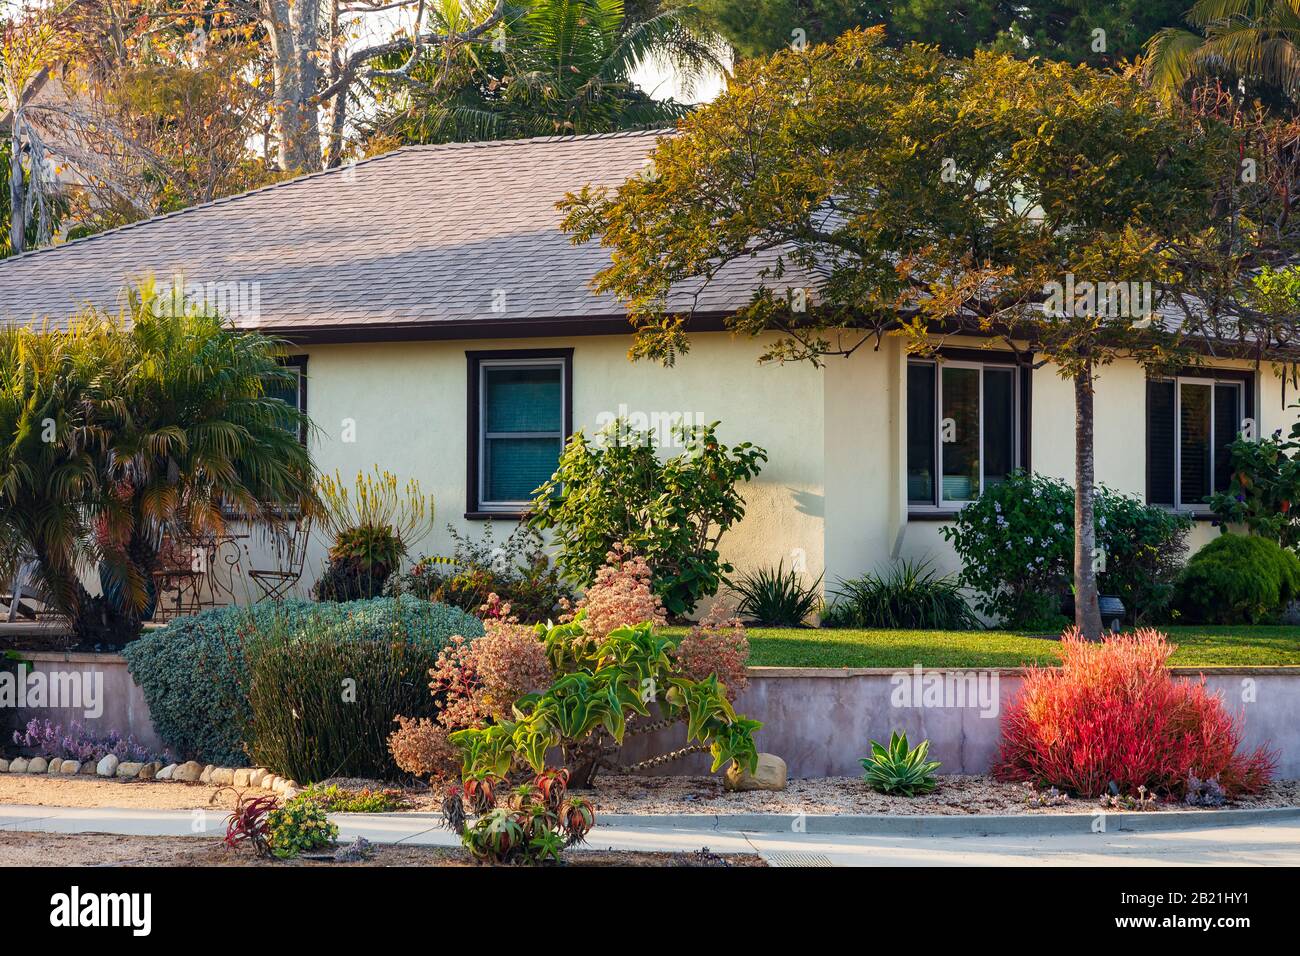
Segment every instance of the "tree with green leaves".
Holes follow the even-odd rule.
[[[811,44],[831,41],[849,29],[880,25],[886,29],[886,41],[895,46],[916,41],[933,44],[950,56],[969,56],[979,49],[1099,66],[1136,58],[1146,40],[1159,29],[1179,23],[1188,0],[965,0],[896,0],[702,0],[701,9],[744,57],[773,53],[797,41]]]
[[[18,327],[0,328],[0,538],[35,556],[42,590],[50,603],[70,617],[75,638],[119,643],[138,632],[140,609],[147,606],[161,538],[167,533],[221,530],[229,512],[272,521],[291,508],[309,506],[313,499],[313,465],[298,433],[308,420],[271,393],[293,374],[278,362],[279,344],[259,334],[236,331],[221,317],[196,308],[178,308],[147,282],[129,292],[127,310],[117,317],[90,310],[74,318],[66,329]],[[82,571],[100,568],[123,598],[92,597],[82,584]]]
[[[1268,0],[1197,0],[1185,14],[1185,24],[1165,26],[1147,42],[1147,71],[1152,86],[1166,95],[1173,95],[1208,78],[1228,79],[1240,85],[1241,91],[1294,111],[1300,93],[1300,9],[1293,3]]]
[[[1286,314],[1287,288],[1269,308],[1249,306],[1250,264],[1262,243],[1283,237],[1230,220],[1239,193],[1262,194],[1260,183],[1243,184],[1237,163],[1243,144],[1231,127],[1211,115],[1189,115],[1142,88],[1133,75],[985,53],[956,62],[925,46],[888,47],[883,30],[851,31],[832,43],[741,65],[728,91],[656,145],[652,173],[611,189],[587,187],[564,198],[565,225],[577,243],[598,239],[613,255],[593,286],[624,301],[636,335],[631,355],[670,363],[690,346],[691,297],[669,297],[673,290],[706,288],[728,265],[766,256],[752,300],[726,319],[730,331],[747,337],[776,333],[760,359],[824,363],[897,335],[912,353],[933,352],[945,333],[977,335],[1011,350],[1025,366],[1051,365],[1073,385],[1076,402],[1074,570],[1077,625],[1091,637],[1100,633],[1095,571],[1093,395],[1098,372],[1122,357],[1156,371],[1197,361],[1198,349],[1269,356],[1288,347],[1294,323]],[[1176,292],[1185,313],[1172,325],[1127,293],[1149,282],[1153,306]]]
[[[638,87],[631,77],[636,69],[657,57],[672,63],[686,82],[697,81],[709,72],[725,70],[717,43],[701,35],[701,19],[690,7],[660,9],[635,20],[625,14],[624,0],[528,0],[509,10],[499,28],[476,42],[461,45],[445,61],[428,63],[420,70],[416,86],[402,80],[379,84],[381,109],[374,133],[404,142],[443,142],[605,132],[670,125],[689,111],[689,106],[670,99],[658,99]],[[459,28],[460,7],[431,9],[438,31],[454,31]]]

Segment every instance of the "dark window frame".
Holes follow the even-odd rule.
[[[982,349],[939,348],[933,357],[907,357],[907,364],[931,364],[941,369],[945,361],[1017,369],[1020,373],[1016,381],[1016,397],[1015,401],[1017,438],[1015,469],[1031,471],[1032,379],[1032,352],[1017,358],[1016,354]],[[949,521],[956,517],[960,509],[939,504],[941,480],[935,480],[935,504],[918,504],[905,499],[908,521]],[[939,375],[935,374],[936,392],[934,442],[934,459],[937,466],[941,459],[938,424],[941,410],[938,404]],[[904,417],[903,428],[906,433],[906,399],[907,377],[905,372],[903,377],[904,399]],[[904,441],[903,463],[904,481],[908,470],[906,441]]]
[[[306,415],[307,411],[308,389],[308,364],[309,356],[304,354],[281,357],[278,361],[282,367],[293,367],[299,369],[299,383],[298,410],[300,414]],[[305,447],[308,443],[308,431],[306,421],[299,424],[299,443]]]
[[[1256,373],[1252,370],[1188,366],[1176,370],[1167,375],[1148,375],[1144,398],[1144,425],[1147,435],[1144,445],[1144,471],[1146,502],[1200,519],[1212,518],[1209,506],[1202,502],[1188,504],[1181,501],[1181,473],[1178,467],[1181,437],[1178,410],[1181,398],[1179,385],[1183,382],[1210,384],[1213,397],[1215,384],[1237,384],[1241,386],[1241,404],[1238,421],[1245,418],[1255,418],[1257,433],[1259,428],[1256,393]],[[1150,383],[1171,381],[1174,385],[1174,413],[1173,502],[1153,502],[1151,424],[1151,396]],[[1213,464],[1210,469],[1213,494]],[[1210,442],[1212,451],[1215,443],[1213,434]],[[1215,413],[1212,407],[1211,418],[1213,423]]]
[[[480,498],[481,416],[481,369],[484,362],[498,362],[546,360],[559,360],[562,370],[562,436],[565,444],[573,433],[573,348],[552,348],[546,349],[467,350],[467,439],[466,508],[464,516],[466,520],[485,520],[505,518],[518,520],[528,516],[526,511],[487,507]]]

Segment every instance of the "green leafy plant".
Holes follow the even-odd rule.
[[[650,622],[617,628],[600,641],[587,641],[583,628],[584,612],[580,611],[572,623],[537,628],[558,677],[547,691],[523,695],[514,704],[512,718],[452,732],[449,739],[463,752],[462,775],[466,780],[502,779],[519,772],[541,773],[549,751],[559,747],[576,786],[587,786],[601,768],[623,773],[657,766],[699,751],[711,753],[713,772],[733,762],[752,770],[758,760],[753,735],[762,724],[736,714],[716,674],[698,681],[682,675],[672,653],[672,641],[656,634]],[[686,724],[683,748],[624,766],[616,758],[628,734],[650,733],[679,723]]]
[[[897,794],[909,797],[929,793],[938,785],[935,771],[941,766],[938,761],[926,761],[930,742],[926,739],[914,748],[909,749],[906,733],[892,732],[888,747],[871,740],[871,756],[860,760],[865,771],[864,780],[873,789],[885,794]]]
[[[1182,619],[1192,623],[1235,624],[1265,623],[1276,620],[1286,606],[1300,594],[1300,557],[1268,538],[1233,534],[1223,534],[1203,547],[1190,559],[1178,583],[1175,606]]]
[[[915,562],[904,560],[886,570],[839,582],[833,593],[832,603],[823,617],[823,627],[956,630],[980,629],[980,623],[970,608],[958,582],[950,576],[940,575],[928,561]]]
[[[276,858],[286,859],[330,845],[337,839],[339,831],[337,826],[329,821],[326,810],[320,803],[300,793],[280,807],[270,811],[266,818],[266,835],[271,852]]]
[[[544,551],[540,532],[521,522],[499,545],[493,534],[492,522],[487,521],[480,539],[472,540],[448,524],[447,531],[454,543],[452,555],[423,557],[403,573],[391,575],[385,588],[387,594],[405,593],[455,606],[475,614],[484,615],[508,608],[505,615],[529,624],[541,623],[559,616],[574,596]]]
[[[742,575],[730,584],[730,589],[740,597],[735,612],[762,625],[775,626],[801,626],[819,608],[821,576],[809,585],[805,585],[799,572],[795,568],[785,571],[783,561],[774,568],[760,568]]]
[[[964,562],[958,581],[973,594],[975,610],[1011,628],[1056,628],[1064,623],[1060,609],[1071,588],[1074,544],[1074,489],[1065,481],[1017,471],[1002,482],[991,486],[940,530]],[[1101,486],[1093,497],[1095,539],[1106,560],[1097,577],[1101,592],[1119,596],[1137,619],[1159,615],[1172,596],[1191,519]]]
[[[1242,525],[1255,535],[1269,538],[1292,550],[1300,548],[1300,442],[1300,427],[1293,427],[1289,439],[1282,439],[1280,430],[1257,441],[1238,438],[1230,446],[1231,475],[1227,491],[1211,495],[1209,503],[1219,525]]]
[[[766,451],[747,442],[728,447],[716,435],[717,424],[675,427],[672,435],[683,451],[662,461],[657,454],[652,433],[633,430],[624,419],[616,419],[592,443],[579,431],[569,439],[553,477],[538,489],[530,522],[537,529],[551,529],[560,550],[558,564],[565,577],[583,588],[591,583],[616,544],[645,559],[652,569],[655,589],[669,614],[687,615],[703,597],[715,595],[733,567],[720,559],[719,540],[745,513],[745,503],[736,486],[755,477],[768,457]]]
[[[303,796],[317,802],[328,812],[369,813],[383,813],[396,811],[409,807],[410,803],[399,790],[393,789],[380,790],[365,788],[358,790],[347,790],[335,784],[324,786],[315,783],[301,792]]]
[[[421,491],[418,481],[411,479],[401,491],[396,476],[376,467],[373,474],[359,473],[350,489],[338,474],[321,476],[317,488],[320,520],[326,532],[332,536],[327,566],[312,589],[320,600],[348,600],[379,596],[383,591],[389,575],[398,569],[411,544],[427,534],[433,519],[433,502]]]

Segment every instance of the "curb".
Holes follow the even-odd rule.
[[[1095,820],[1105,820],[1104,832],[1161,832],[1208,829],[1226,826],[1242,826],[1300,820],[1300,807],[1258,809],[1107,813],[1100,810],[1094,813],[1019,815],[912,815],[793,815],[787,814],[667,815],[598,814],[596,831],[602,827],[707,832],[740,832],[778,834],[874,835],[922,837],[937,836],[958,837],[1008,835],[1073,835],[1093,832]]]

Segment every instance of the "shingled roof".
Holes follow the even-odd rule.
[[[347,167],[310,175],[0,261],[0,322],[64,321],[87,303],[116,312],[124,285],[147,275],[169,287],[176,277],[240,294],[246,308],[232,310],[235,322],[291,335],[346,339],[416,330],[472,337],[479,329],[534,325],[561,320],[571,328],[623,320],[623,308],[611,297],[592,294],[588,283],[609,257],[597,242],[575,247],[560,229],[556,201],[584,184],[615,185],[644,170],[659,131],[494,142],[407,147]],[[759,261],[729,268],[694,303],[701,314],[728,312],[750,300]]]

